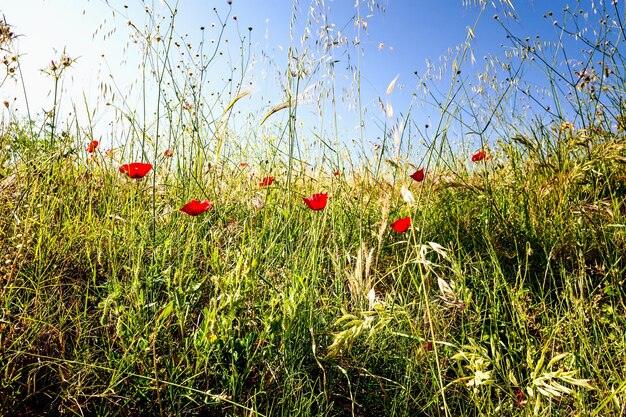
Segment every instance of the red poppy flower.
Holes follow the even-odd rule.
[[[326,206],[327,202],[328,194],[326,193],[317,193],[319,194],[314,194],[310,197],[304,197],[303,200],[310,209],[315,210],[322,210]]]
[[[332,174],[336,177],[340,175],[340,171],[338,170],[337,170]]]
[[[196,200],[192,200],[179,209],[180,211],[192,216],[197,216],[211,209],[212,208],[212,204],[209,200],[201,201]]]
[[[99,144],[99,142],[95,140],[91,140],[86,150],[89,153],[94,153]]]
[[[144,177],[152,168],[151,164],[147,163],[133,162],[135,163],[125,164],[119,168],[119,172],[127,174],[131,178],[139,179]]]
[[[169,149],[165,150],[163,155],[165,156],[163,157],[173,157],[173,151]]]
[[[477,151],[477,152],[473,154],[471,158],[472,162],[478,162],[482,160],[489,160],[489,156],[487,156],[486,152],[482,151]]]
[[[423,349],[427,351],[432,351],[433,349],[433,345],[431,341],[426,341],[428,342],[423,342],[422,345]]]
[[[421,182],[423,181],[425,177],[424,168],[421,168],[413,173],[410,177],[417,182]]]
[[[395,231],[401,233],[407,231],[411,224],[411,220],[410,217],[406,217],[397,220],[390,225]]]
[[[274,177],[270,177],[264,177],[260,183],[259,184],[260,187],[262,187],[271,185],[274,181]]]

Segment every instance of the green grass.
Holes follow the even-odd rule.
[[[156,143],[139,128],[112,157],[99,150],[85,162],[83,129],[63,129],[53,113],[48,128],[15,117],[1,125],[0,146],[11,146],[0,166],[0,415],[69,415],[380,416],[577,415],[622,416],[626,409],[626,259],[626,148],[618,96],[626,76],[616,64],[604,99],[584,88],[578,89],[576,127],[559,118],[543,123],[542,118],[507,120],[506,91],[485,110],[502,140],[480,133],[491,159],[472,164],[464,148],[452,146],[445,126],[458,117],[469,94],[464,85],[452,87],[442,121],[425,150],[426,180],[418,184],[408,177],[416,169],[399,155],[377,152],[334,177],[327,164],[310,164],[297,154],[296,104],[290,105],[286,131],[279,125],[273,128],[277,139],[254,153],[238,144],[223,113],[213,136],[179,128],[172,113],[165,113],[172,124],[155,128],[170,132],[168,146]],[[129,179],[117,170],[138,147],[155,168],[142,180]],[[208,212],[193,218],[177,210],[191,198],[209,198],[215,206]],[[310,211],[301,197],[326,190],[331,198],[323,211]],[[388,224],[410,214],[413,223],[408,232],[396,233]],[[416,201],[411,205],[402,200],[401,186],[411,189]],[[606,115],[599,121],[592,110],[601,101]],[[259,187],[262,176],[275,176],[272,186]],[[465,128],[479,127],[484,120],[477,115]],[[139,127],[142,119],[133,110],[126,114]],[[292,85],[297,96],[299,75],[293,75]],[[161,156],[167,148],[175,150],[172,159]],[[224,108],[238,105],[228,96]]]

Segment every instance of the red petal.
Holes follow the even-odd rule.
[[[139,179],[144,177],[152,168],[151,164],[147,163],[133,162],[135,163],[125,164],[119,168],[119,172],[127,174],[130,178],[134,178]]]
[[[478,151],[474,154],[473,154],[471,158],[472,162],[477,162],[482,160],[485,159],[486,155],[486,153],[482,151]]]
[[[262,187],[271,185],[274,181],[274,177],[270,177],[264,177],[260,183],[259,184],[260,187]]]
[[[314,194],[310,197],[304,197],[303,200],[310,209],[315,210],[321,210],[326,207],[328,195],[327,193],[320,193],[318,194]]]
[[[208,200],[200,202],[199,200],[192,200],[179,209],[189,215],[193,216],[197,216],[211,209],[213,204]]]
[[[90,153],[96,152],[95,151],[99,144],[99,142],[95,140],[91,140],[89,144],[86,150]]]
[[[406,217],[397,220],[390,225],[394,230],[400,233],[407,231],[411,224],[411,222],[410,217]]]
[[[424,172],[424,168],[421,168],[413,173],[411,176],[411,178],[417,182],[421,182],[424,180],[425,176]]]

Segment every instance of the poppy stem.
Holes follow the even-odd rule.
[[[52,149],[54,145],[54,138],[56,123],[57,106],[58,90],[59,79],[57,75],[54,78],[54,87],[53,106],[51,112],[52,113],[51,118],[50,142],[50,149]]]

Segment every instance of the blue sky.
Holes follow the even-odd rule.
[[[69,55],[79,58],[63,79],[64,99],[61,110],[69,113],[75,105],[81,115],[86,102],[95,115],[94,123],[105,137],[110,114],[101,97],[100,83],[114,79],[119,89],[124,92],[137,79],[138,51],[128,40],[132,31],[126,23],[129,19],[140,28],[145,21],[144,5],[138,0],[23,0],[2,3],[0,10],[15,32],[21,35],[17,44],[31,110],[35,114],[51,107],[52,80],[40,71],[65,50]],[[361,96],[366,115],[368,141],[375,143],[385,121],[384,113],[378,110],[378,98],[392,104],[396,118],[413,104],[417,106],[413,114],[420,124],[433,123],[438,117],[437,109],[421,107],[421,98],[414,98],[419,80],[413,73],[425,74],[428,60],[437,63],[467,39],[468,27],[475,25],[480,8],[462,5],[462,0],[378,0],[384,10],[368,8],[369,1],[361,0],[360,13],[367,22],[367,33],[361,33],[360,44]],[[310,0],[300,0],[295,10],[290,0],[233,0],[230,6],[226,0],[181,0],[178,4],[176,34],[195,46],[203,37],[210,52],[210,41],[218,38],[220,25],[218,15],[226,22],[225,39],[219,49],[225,58],[208,70],[209,88],[219,92],[232,76],[226,68],[239,66],[239,41],[250,42],[251,63],[244,77],[244,82],[253,84],[253,93],[240,104],[243,111],[263,113],[283,100],[280,81],[287,67],[287,49],[291,44],[304,51],[300,39],[306,26],[312,29],[309,46],[322,22],[306,25]],[[555,40],[560,33],[550,23],[552,19],[559,19],[561,9],[567,4],[578,7],[574,1],[551,0],[515,1],[518,21],[506,20],[507,24],[518,36]],[[489,5],[478,23],[472,43],[476,63],[463,65],[463,75],[480,71],[485,64],[484,57],[490,54],[503,55],[508,40],[500,25],[492,16],[497,13],[503,18],[502,12]],[[358,33],[353,21],[357,13],[354,0],[325,0],[326,14],[335,32],[340,31],[353,43]],[[350,80],[359,55],[352,46],[348,55],[344,47],[333,50],[338,87],[351,88]],[[6,82],[0,93],[0,99],[12,102],[16,98],[15,106],[22,114],[25,108],[20,83]],[[356,137],[356,112],[349,106],[339,110],[341,135]],[[316,107],[304,105],[301,114],[303,120],[312,119]],[[385,92],[391,80],[397,76],[398,80],[394,91],[387,98]],[[445,91],[450,78],[446,75],[441,83],[433,82]],[[162,2],[156,1],[149,5],[163,11]],[[312,84],[324,78],[322,73],[311,78]],[[139,99],[135,96],[128,105],[139,106]],[[586,12],[591,12],[590,2],[582,2]],[[539,74],[528,73],[530,78],[539,80]],[[543,17],[549,11],[554,11],[554,17]],[[295,25],[291,28],[290,23],[295,15]]]

